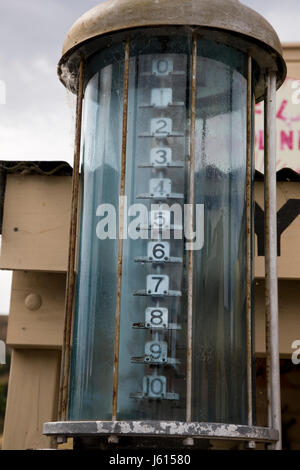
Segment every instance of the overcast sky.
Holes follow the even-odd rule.
[[[0,105],[0,159],[59,159],[72,161],[72,124],[71,101],[57,78],[56,67],[65,35],[75,20],[86,11],[99,3],[97,0],[0,0],[0,79],[6,83],[6,105]],[[299,23],[300,13],[300,0],[245,0],[244,3],[262,13],[276,28],[282,41],[300,41]]]
[[[6,87],[6,104],[0,104],[0,160],[66,160],[71,162],[73,141],[72,134],[72,101],[59,81],[56,74],[56,66],[59,59],[63,42],[67,32],[75,20],[86,11],[101,2],[94,0],[0,0],[0,80]],[[268,19],[275,28],[282,42],[300,41],[300,0],[244,0],[243,3],[255,9]],[[8,312],[8,296],[10,277],[3,272],[0,276],[0,313]],[[0,81],[0,103],[3,88]]]

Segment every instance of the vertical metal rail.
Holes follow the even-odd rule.
[[[73,313],[76,277],[75,274],[76,250],[77,223],[78,221],[79,172],[81,141],[82,114],[84,91],[84,59],[81,57],[79,71],[77,96],[76,117],[76,127],[72,185],[71,214],[69,240],[68,271],[67,272],[65,310],[64,329],[62,353],[59,398],[58,416],[59,420],[66,420],[68,404],[68,397],[70,374],[71,352],[71,344],[73,320]]]
[[[279,451],[281,448],[281,411],[280,388],[280,367],[279,350],[278,327],[278,291],[277,268],[277,212],[276,189],[276,74],[272,72],[267,74],[266,79],[265,112],[265,191],[264,195],[265,199],[265,296],[266,318],[266,359],[267,381],[268,405],[268,425],[278,430],[280,436],[279,440],[273,447]]]
[[[192,70],[191,93],[191,106],[190,129],[190,164],[189,187],[189,230],[190,236],[193,232],[194,224],[194,194],[195,190],[194,185],[195,161],[195,134],[196,112],[196,83],[197,61],[197,36],[194,32],[192,42]],[[192,415],[192,334],[193,312],[193,268],[194,254],[191,248],[188,252],[188,294],[187,317],[187,365],[186,378],[187,382],[186,395],[186,421],[191,423]]]
[[[118,256],[117,275],[117,291],[115,319],[114,355],[113,386],[112,409],[112,420],[115,421],[117,417],[118,382],[119,355],[120,333],[121,296],[122,282],[122,270],[123,248],[124,213],[124,203],[123,198],[125,194],[126,161],[127,139],[128,100],[129,76],[130,43],[129,37],[127,38],[125,46],[124,75],[123,104],[123,117],[122,140],[121,170],[120,191],[119,220]]]
[[[248,55],[247,107],[247,149],[246,172],[246,254],[246,279],[247,283],[246,302],[247,328],[247,391],[248,413],[248,425],[252,427],[253,423],[252,385],[252,235],[252,168],[252,59],[250,55]]]

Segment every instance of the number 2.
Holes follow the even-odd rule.
[[[170,118],[154,118],[152,119],[151,120],[151,134],[158,137],[167,136],[171,134],[172,130],[172,119]]]

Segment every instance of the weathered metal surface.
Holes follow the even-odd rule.
[[[68,33],[63,46],[63,55],[75,47],[87,40],[103,34],[143,26],[168,25],[177,25],[202,26],[225,29],[225,30],[245,35],[258,40],[275,50],[278,54],[282,55],[282,48],[278,37],[272,26],[257,12],[236,0],[111,0],[102,3],[87,12],[75,22]]]
[[[195,189],[195,136],[196,114],[196,101],[197,79],[197,37],[194,33],[193,39],[191,73],[192,71],[191,84],[190,129],[190,142],[189,181],[189,233],[192,234],[194,227],[194,211]],[[191,248],[188,252],[188,284],[187,307],[187,351],[186,386],[186,421],[190,423],[192,415],[192,365],[193,317],[193,296],[194,252]]]
[[[282,49],[278,36],[270,24],[259,14],[236,0],[109,0],[93,8],[76,21],[67,35],[63,48],[63,55],[59,64],[58,71],[60,78],[65,85],[72,87],[72,65],[68,64],[69,57],[73,56],[73,65],[76,69],[74,62],[76,54],[79,50],[87,57],[99,49],[108,47],[107,40],[100,46],[95,39],[108,34],[135,28],[159,26],[179,26],[194,27],[201,26],[201,36],[206,38],[207,30],[225,31],[231,38],[232,46],[247,52],[251,46],[251,54],[261,69],[278,71],[278,88],[282,83],[286,75],[286,66],[282,56]],[[256,99],[262,99],[263,89],[260,79],[256,87]],[[241,35],[238,40],[236,34]],[[227,38],[226,43],[231,42]]]
[[[266,359],[268,402],[268,420],[269,426],[279,430],[279,439],[275,445],[276,450],[281,450],[281,414],[280,381],[279,344],[278,329],[279,325],[278,318],[278,289],[277,266],[277,223],[276,180],[276,77],[274,73],[269,73],[266,78],[265,121],[265,283],[266,317]]]
[[[247,170],[246,179],[246,217],[247,221],[246,232],[246,279],[247,283],[246,302],[247,328],[247,394],[248,416],[248,423],[251,427],[253,423],[252,390],[252,366],[253,362],[252,357],[252,277],[252,222],[252,200],[252,185],[253,163],[254,156],[252,156],[252,135],[254,135],[254,129],[252,129],[252,122],[254,126],[252,104],[252,59],[250,55],[248,57],[248,71],[247,94],[247,155],[246,166]]]
[[[218,439],[228,439],[246,441],[275,442],[279,436],[278,432],[272,429],[260,427],[253,427],[241,425],[212,423],[205,423],[193,422],[189,423],[174,421],[75,421],[71,422],[59,422],[45,423],[43,429],[44,435],[67,436],[123,435],[132,436],[145,436],[178,437],[188,437]]]
[[[125,45],[124,76],[123,103],[123,118],[122,141],[121,171],[120,186],[120,193],[119,222],[118,254],[117,281],[117,294],[116,301],[115,324],[114,353],[113,387],[112,408],[112,419],[116,419],[117,409],[118,387],[119,363],[120,330],[121,302],[122,280],[123,245],[124,215],[124,207],[123,200],[125,193],[126,165],[127,145],[127,130],[128,108],[129,69],[129,62],[130,42],[128,38]]]
[[[72,184],[71,216],[70,227],[68,266],[66,286],[66,296],[64,330],[61,367],[61,371],[59,395],[59,404],[58,415],[60,419],[66,419],[68,404],[69,381],[71,358],[71,343],[73,320],[73,315],[76,277],[75,273],[76,251],[76,243],[79,199],[79,172],[80,158],[81,138],[82,116],[84,89],[84,59],[81,58],[79,72],[78,91],[76,117],[76,128],[73,173]]]

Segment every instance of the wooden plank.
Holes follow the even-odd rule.
[[[25,272],[14,272],[13,276],[10,313],[9,318],[7,338],[7,344],[13,347],[21,347],[54,349],[60,349],[62,345],[63,335],[64,310],[65,296],[65,283],[66,275],[61,273]]]
[[[288,75],[289,77],[289,72],[290,62],[296,62],[300,63],[300,43],[286,43],[284,44],[283,45],[283,56],[286,62],[287,62],[288,71]]]
[[[300,186],[299,182],[277,182],[277,210],[280,211],[280,225],[283,225],[293,218],[291,222],[282,232],[280,239],[280,256],[278,256],[278,277],[282,279],[300,279],[300,252],[299,248],[300,230]],[[254,262],[255,268],[255,277],[260,278],[264,278],[264,256],[258,256],[258,240],[256,234],[255,239],[255,258]],[[255,182],[255,199],[262,210],[264,209],[263,192],[263,182]],[[297,202],[289,203],[292,199]],[[299,215],[296,211],[299,206]]]
[[[293,341],[300,339],[300,318],[299,314],[300,296],[300,281],[292,280],[279,280],[279,350],[281,355],[291,358],[293,351],[291,347]],[[255,332],[256,354],[265,354],[265,319],[264,280],[255,280]]]
[[[7,176],[4,211],[2,243],[0,262],[0,269],[47,271],[65,272],[67,268],[71,194],[71,176],[46,176],[13,174]]]
[[[42,427],[44,422],[55,420],[57,411],[58,381],[59,373],[60,353],[57,351],[37,350],[13,350],[9,383],[7,404],[3,440],[3,449],[8,450],[15,450],[49,448],[54,447],[51,439],[42,435]]]

